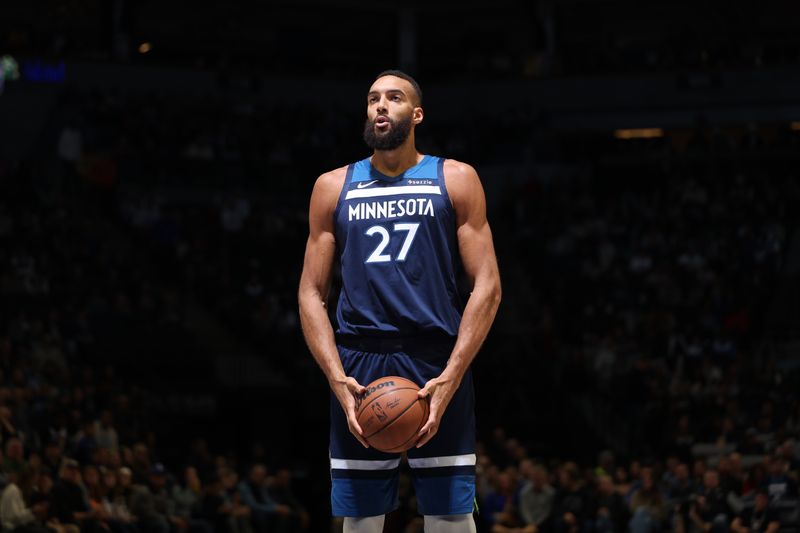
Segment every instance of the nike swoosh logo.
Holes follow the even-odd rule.
[[[372,180],[372,181],[365,183],[359,183],[357,184],[357,188],[360,189],[367,187],[379,181],[380,180]]]

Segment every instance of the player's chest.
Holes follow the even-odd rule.
[[[352,225],[359,226],[365,223],[376,222],[389,223],[410,219],[420,222],[434,222],[437,218],[446,217],[451,209],[449,200],[437,180],[422,177],[414,179],[403,179],[396,182],[384,182],[380,180],[372,180],[352,182],[344,195],[339,217],[340,222],[348,226]]]

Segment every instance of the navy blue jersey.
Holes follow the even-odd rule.
[[[337,310],[337,334],[379,337],[457,336],[462,308],[457,288],[456,273],[460,259],[456,237],[455,214],[444,183],[443,158],[425,155],[419,163],[395,177],[386,176],[372,166],[369,158],[350,164],[334,215],[336,239],[342,274],[342,285]]]

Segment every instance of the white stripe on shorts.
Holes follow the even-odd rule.
[[[351,460],[330,458],[331,469],[360,470],[391,470],[399,467],[400,459],[382,460]]]
[[[476,464],[476,454],[463,454],[465,455],[460,455],[420,458],[409,458],[408,461],[411,468],[430,468],[441,467],[464,466],[471,466]]]

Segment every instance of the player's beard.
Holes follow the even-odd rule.
[[[363,138],[368,147],[374,150],[393,150],[401,146],[406,140],[411,132],[412,122],[412,117],[410,116],[396,121],[387,117],[390,123],[389,130],[385,133],[378,132],[375,126],[375,121],[368,118],[365,123]]]

